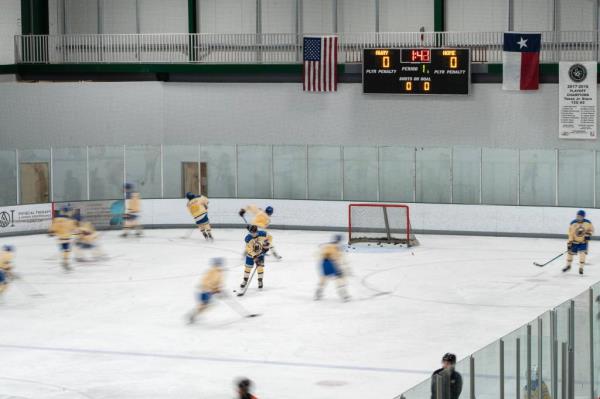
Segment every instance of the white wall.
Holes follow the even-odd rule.
[[[423,26],[426,31],[434,31],[434,0],[380,0],[380,8],[379,12],[380,22],[380,31],[385,32],[406,31],[417,32]]]
[[[514,0],[514,31],[549,31],[553,30],[554,22],[553,0]],[[576,0],[579,2],[584,0]]]
[[[559,29],[564,31],[575,30],[594,30],[596,26],[594,20],[596,16],[596,0],[560,0],[559,5],[559,14],[560,16]]]
[[[21,13],[20,0],[0,0],[0,64],[12,64],[15,62],[14,55],[14,35],[21,34]]]
[[[414,204],[409,204],[411,227],[415,230],[431,233],[440,232],[450,232],[493,235],[503,235],[566,236],[569,222],[574,218],[578,208],[498,206],[480,205]],[[237,211],[251,202],[262,207],[269,205],[273,206],[275,212],[272,218],[273,227],[302,227],[319,229],[326,228],[344,231],[348,228],[348,202],[336,201],[312,201],[241,199],[211,199],[209,215],[212,224],[221,225],[241,225]],[[142,205],[143,209],[142,223],[162,225],[177,224],[190,225],[190,217],[185,206],[185,199],[171,199],[169,200],[145,200]],[[588,217],[592,220],[598,220],[600,216],[600,209],[588,209]]]
[[[308,33],[334,33],[334,0],[303,0],[303,13],[302,18],[303,28],[303,32]]]
[[[295,33],[296,29],[296,0],[262,0],[261,7],[261,11],[262,33]]]
[[[200,32],[227,33],[252,33],[256,31],[256,0],[199,0],[199,28]]]
[[[508,28],[508,1],[504,0],[446,0],[445,16],[446,30],[453,31],[506,31]]]
[[[374,32],[376,23],[375,10],[375,0],[338,0],[338,32]]]
[[[471,205],[424,204],[409,204],[411,228],[418,232],[500,235],[565,236],[568,224],[577,212],[577,208],[534,207]],[[227,199],[211,198],[209,216],[212,225],[243,225],[237,213],[239,209],[250,203],[254,203],[261,207],[272,206],[275,210],[272,220],[272,227],[279,228],[331,229],[341,231],[348,231],[348,202],[338,201],[312,201],[248,199]],[[10,215],[11,223],[0,230],[0,236],[32,231],[47,231],[50,223],[52,204],[35,204],[31,205],[4,207],[0,208],[0,212],[6,212]],[[142,201],[142,223],[148,226],[153,225],[163,226],[170,225],[192,226],[192,221],[186,208],[186,199],[155,199]],[[588,209],[588,217],[592,220],[598,220],[600,216],[600,209]],[[113,201],[106,201],[107,206]],[[77,203],[70,204],[77,208]]]
[[[98,19],[99,15],[98,2],[100,0],[65,0],[65,33],[69,34],[74,33],[99,33]]]
[[[138,0],[140,29],[140,33],[188,33],[188,16],[187,1],[183,0]]]
[[[473,84],[470,96],[411,97],[396,95],[364,95],[360,84],[341,84],[337,93],[313,95],[302,92],[300,83],[242,84],[231,83],[80,82],[76,83],[3,83],[0,87],[0,148],[36,148],[50,146],[112,145],[121,144],[255,144],[258,135],[262,144],[297,144],[447,146],[456,145],[544,149],[563,148],[600,149],[598,141],[559,141],[557,132],[558,84],[542,84],[539,91],[527,93],[502,91],[500,84]]]
[[[137,19],[136,0],[101,0],[101,18],[102,24],[101,29],[101,33],[108,34],[133,33],[137,33]]]

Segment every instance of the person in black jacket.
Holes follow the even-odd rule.
[[[238,380],[237,385],[239,397],[239,399],[259,399],[250,393],[250,391],[252,387],[252,383],[250,379],[246,378],[241,378],[243,379]]]
[[[462,376],[455,369],[456,359],[456,355],[447,352],[442,359],[442,367],[434,372],[431,378],[431,399],[458,399],[462,391]],[[437,397],[438,382],[442,382],[441,391],[441,398]]]

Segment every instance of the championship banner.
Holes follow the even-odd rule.
[[[597,65],[595,61],[592,62],[560,62],[559,67],[559,138],[564,139],[596,139],[597,135]]]
[[[18,205],[7,207],[0,207],[0,235],[10,235],[16,233],[31,231],[42,231],[47,230],[50,226],[52,215],[52,204],[33,204],[31,205]]]

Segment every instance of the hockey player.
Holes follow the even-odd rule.
[[[49,231],[49,236],[56,236],[59,242],[59,247],[62,254],[62,260],[61,265],[66,271],[71,270],[69,264],[69,257],[71,250],[71,241],[76,231],[76,222],[71,217],[71,209],[68,207],[64,207],[53,219]]]
[[[521,397],[525,399],[537,399],[541,397],[543,399],[550,399],[551,397],[546,382],[542,380],[540,384],[538,373],[539,374],[537,366],[533,365],[531,372],[531,389],[528,389],[527,385],[524,386],[522,395]],[[530,391],[531,395],[528,395]]]
[[[273,207],[267,206],[264,210],[259,208],[255,205],[248,205],[247,207],[240,209],[239,214],[245,221],[245,214],[248,213],[252,214],[253,216],[252,220],[250,221],[250,225],[254,225],[261,229],[266,231],[269,227],[271,221],[270,218],[274,211]],[[274,257],[279,260],[281,258],[274,249],[271,245],[271,251]]]
[[[568,240],[567,247],[568,251],[567,258],[567,264],[565,268],[563,268],[563,272],[570,271],[574,255],[579,254],[579,274],[583,275],[584,266],[588,249],[588,243],[594,231],[591,221],[585,218],[586,214],[584,210],[578,210],[576,217],[570,224],[568,232]]]
[[[189,314],[189,323],[192,324],[197,316],[206,310],[210,303],[213,295],[221,293],[223,284],[223,273],[222,269],[224,262],[222,258],[215,258],[211,260],[211,267],[203,277],[199,286],[198,301],[197,307]]]
[[[243,281],[240,286],[240,288],[244,289],[248,283],[250,274],[256,264],[258,277],[258,288],[263,289],[264,264],[265,254],[270,250],[272,238],[266,231],[257,229],[259,228],[255,225],[251,225],[248,229],[249,233],[245,237],[246,248],[245,249],[245,265]]]
[[[325,244],[321,249],[321,274],[318,286],[315,295],[315,300],[320,300],[322,297],[323,291],[328,279],[332,278],[336,280],[338,292],[343,301],[348,301],[350,298],[345,287],[345,279],[342,267],[343,257],[341,245],[342,237],[341,235],[337,234],[330,243]]]
[[[141,200],[139,192],[136,191],[132,183],[127,183],[124,185],[125,193],[125,210],[122,237],[127,237],[130,230],[135,228],[137,237],[142,235],[142,227],[139,222],[139,216],[141,209]]]
[[[1,253],[0,254],[0,294],[4,293],[8,287],[9,282],[14,277],[12,273],[13,266],[14,252],[14,247],[10,245],[4,245]]]
[[[98,233],[91,222],[78,220],[78,226],[76,232],[77,233],[75,245],[75,258],[77,262],[86,261],[86,252],[91,252],[95,259],[98,260],[105,257],[104,253],[100,249],[97,242],[98,238]]]
[[[196,224],[201,232],[205,239],[212,241],[213,237],[211,231],[212,229],[209,222],[208,213],[208,205],[209,201],[208,198],[202,195],[197,196],[193,193],[189,192],[185,194],[188,201],[187,206],[188,210],[194,219]]]

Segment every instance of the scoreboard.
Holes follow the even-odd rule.
[[[469,49],[463,48],[377,48],[377,49],[363,49],[363,93],[390,93],[427,95],[432,94],[469,94],[470,82],[470,56]]]

